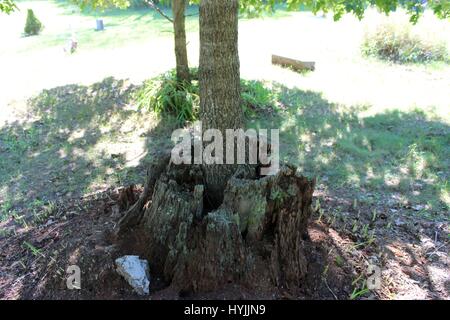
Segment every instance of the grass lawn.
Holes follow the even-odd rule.
[[[12,61],[4,66],[0,84],[4,90],[0,98],[0,154],[0,209],[4,217],[21,208],[47,203],[63,196],[77,196],[111,186],[142,181],[142,174],[153,153],[169,145],[168,138],[174,125],[170,120],[161,120],[152,114],[137,110],[124,82],[105,77],[129,78],[132,84],[174,67],[173,44],[170,24],[151,10],[112,10],[99,14],[82,12],[63,1],[19,1],[21,11],[0,20],[0,26],[4,31],[1,36],[0,61]],[[282,158],[296,164],[330,189],[359,191],[360,201],[401,203],[420,208],[420,213],[447,218],[450,201],[449,168],[450,150],[450,67],[444,64],[420,65],[396,65],[362,57],[359,50],[361,37],[366,27],[383,18],[371,11],[361,23],[351,16],[334,23],[331,18],[316,17],[307,12],[291,13],[280,11],[276,16],[259,19],[242,19],[240,23],[240,46],[241,74],[243,78],[261,80],[271,88],[273,97],[284,111],[269,117],[261,116],[249,120],[249,127],[281,128]],[[270,56],[273,52],[316,62],[318,70],[304,75],[270,65]],[[27,7],[32,8],[46,27],[42,35],[35,37],[21,37]],[[187,18],[189,56],[192,66],[198,62],[198,29],[197,16]],[[79,51],[73,55],[63,54],[62,49],[73,28],[80,44]],[[419,27],[432,25],[441,30],[449,30],[449,24],[427,16]],[[99,15],[105,20],[105,32],[94,32],[95,20]],[[26,98],[43,90],[36,98],[27,102]],[[195,13],[195,8],[190,8],[188,14]]]
[[[153,10],[144,8],[123,10],[117,9],[111,9],[102,11],[82,10],[66,1],[41,1],[18,1],[20,11],[9,16],[3,17],[0,24],[3,28],[7,26],[10,31],[4,35],[8,40],[13,41],[0,49],[0,54],[17,54],[57,47],[62,48],[70,38],[73,33],[84,50],[103,48],[111,49],[135,43],[141,43],[159,37],[167,37],[171,35],[172,29],[171,23]],[[21,37],[26,17],[26,11],[30,7],[44,25],[44,30],[39,37]],[[198,31],[198,17],[191,16],[186,19],[186,28],[188,32]],[[105,30],[101,32],[95,32],[96,21],[99,17],[104,20]],[[187,10],[187,15],[193,15],[198,11],[194,6]],[[163,9],[170,16],[170,9]]]

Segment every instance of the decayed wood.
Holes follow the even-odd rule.
[[[134,204],[123,216],[119,221],[118,226],[116,232],[118,235],[126,232],[132,227],[138,225],[142,217],[144,205],[149,201],[149,199],[153,192],[154,186],[157,180],[170,161],[170,153],[167,152],[161,155],[154,164],[150,165],[150,166],[147,172],[147,180],[144,187],[144,190],[140,197]]]
[[[307,262],[303,247],[307,223],[311,213],[311,205],[314,182],[298,174],[294,167],[284,166],[276,176],[259,177],[239,170],[228,182],[225,190],[223,203],[218,209],[208,212],[203,211],[204,188],[201,168],[194,166],[173,166],[169,165],[156,181],[151,201],[140,218],[141,231],[147,236],[145,253],[155,273],[161,274],[173,287],[185,290],[200,291],[214,290],[229,282],[240,283],[251,286],[269,282],[284,288],[298,288],[307,273]]]
[[[314,71],[315,69],[315,62],[303,61],[298,60],[281,56],[276,55],[272,55],[272,64],[286,67],[290,67],[297,71]]]

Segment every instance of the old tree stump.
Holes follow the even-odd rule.
[[[308,220],[311,214],[311,205],[314,182],[299,174],[294,166],[282,165],[277,175],[269,176],[258,176],[259,171],[257,166],[239,168],[229,180],[224,191],[223,201],[218,207],[210,205],[208,195],[205,190],[203,168],[198,165],[172,165],[167,155],[150,168],[144,191],[138,201],[124,215],[119,224],[118,231],[119,238],[139,237],[144,239],[141,254],[149,260],[152,272],[162,275],[174,288],[196,292],[214,290],[227,283],[237,283],[252,287],[268,285],[294,289],[299,287],[307,271],[307,263],[304,252],[304,242]]]

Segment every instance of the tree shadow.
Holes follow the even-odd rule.
[[[370,106],[341,106],[328,101],[320,93],[288,88],[280,84],[273,84],[273,89],[276,93],[283,111],[272,116],[250,122],[251,127],[280,129],[280,155],[283,160],[297,164],[306,175],[315,176],[328,185],[335,187],[352,188],[356,190],[369,190],[375,193],[395,195],[411,205],[425,204],[429,210],[441,211],[449,208],[450,203],[447,198],[450,190],[448,185],[450,161],[450,126],[439,118],[429,116],[419,109],[408,112],[393,110],[373,115],[364,115],[366,111],[370,110]]]
[[[123,80],[107,78],[90,86],[68,85],[46,90],[28,101],[30,113],[28,120],[8,123],[0,128],[0,209],[4,212],[25,211],[26,215],[33,216],[42,204],[53,201],[68,201],[95,192],[103,192],[109,188],[144,182],[146,169],[156,154],[171,147],[170,134],[178,125],[174,118],[165,115],[160,118],[133,106],[133,94],[136,88]],[[425,203],[431,207],[423,211],[435,210],[446,215],[445,193],[448,188],[450,149],[450,127],[441,120],[429,117],[420,111],[403,112],[393,111],[365,116],[366,106],[349,107],[339,106],[328,101],[319,93],[273,84],[273,90],[277,97],[281,111],[272,115],[261,115],[249,120],[248,125],[257,128],[280,128],[280,144],[281,158],[299,166],[304,174],[318,177],[319,183],[336,190],[345,190],[339,195],[351,203],[355,196],[366,204],[364,214],[356,219],[370,219],[372,205],[397,206],[401,204],[390,204],[388,199],[396,199],[408,204]]]
[[[132,103],[132,96],[136,87],[128,84],[123,80],[107,78],[90,86],[68,85],[43,91],[28,101],[29,119],[24,122],[15,121],[0,128],[0,198],[4,209],[10,211],[26,209],[32,214],[33,205],[63,199],[79,197],[87,193],[105,189],[114,186],[142,182],[141,174],[145,174],[145,164],[151,160],[151,156],[161,148],[175,122],[170,119],[159,119],[155,116],[138,110]]]

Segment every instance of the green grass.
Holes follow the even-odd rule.
[[[109,9],[102,12],[84,11],[66,1],[22,1],[18,3],[20,11],[7,18],[9,27],[13,26],[12,30],[16,33],[16,45],[0,48],[0,53],[25,53],[58,47],[62,49],[70,38],[73,31],[81,49],[85,50],[100,49],[110,49],[145,42],[149,42],[153,39],[161,37],[171,37],[173,30],[172,24],[152,9],[145,8],[133,9]],[[39,36],[29,37],[21,37],[22,30],[25,23],[23,15],[27,8],[33,8],[36,15],[44,25],[44,29]],[[186,32],[198,32],[198,17],[194,14],[199,10],[195,7],[189,7],[187,11],[186,26]],[[105,31],[95,31],[96,18],[104,19]],[[166,14],[171,15],[171,9],[163,8]],[[23,19],[23,27],[21,24]]]
[[[154,10],[150,8],[108,9],[101,11],[95,11],[88,9],[82,10],[68,1],[49,0],[51,1],[36,0],[38,1],[19,1],[18,6],[20,10],[7,17],[4,23],[9,29],[9,35],[15,34],[15,45],[0,48],[0,54],[6,53],[10,54],[25,53],[58,47],[63,48],[71,37],[73,31],[79,45],[79,49],[85,51],[97,49],[109,49],[144,43],[151,43],[152,39],[173,37],[173,27],[171,23]],[[27,8],[32,8],[38,18],[44,24],[44,29],[39,36],[29,37],[21,36],[25,22],[25,13]],[[198,6],[189,6],[186,11],[186,33],[198,32],[199,28],[198,21]],[[261,17],[276,19],[287,17],[291,14],[284,7],[279,5],[274,13],[264,13]],[[95,31],[96,18],[104,19],[105,31]],[[161,7],[165,14],[172,16],[170,7]],[[246,15],[242,15],[243,20],[250,20]]]
[[[35,119],[24,124],[12,123],[0,129],[0,200],[1,215],[7,218],[13,210],[22,209],[29,215],[35,216],[37,221],[43,221],[50,215],[53,207],[52,202],[64,197],[75,197],[110,186],[117,186],[129,183],[139,183],[145,170],[145,163],[166,143],[157,137],[161,135],[166,139],[174,126],[173,122],[156,121],[153,113],[138,111],[134,104],[129,104],[134,87],[121,80],[108,78],[103,81],[89,86],[71,85],[45,90],[28,101],[29,113]],[[148,135],[151,129],[153,133],[150,140]],[[163,128],[156,128],[160,122]]]
[[[327,186],[334,188],[352,188],[356,191],[360,189],[386,196],[400,192],[411,204],[428,204],[431,211],[445,213],[450,208],[449,195],[450,141],[450,129],[448,119],[443,119],[431,113],[418,110],[407,112],[395,110],[383,112],[370,116],[363,115],[371,107],[363,106],[352,108],[331,103],[322,97],[320,93],[287,88],[281,85],[274,85],[274,91],[279,93],[280,103],[290,106],[284,111],[271,118],[260,119],[250,123],[252,127],[271,128],[281,128],[280,134],[282,158],[301,167],[306,174],[316,176],[326,181]]]
[[[313,17],[306,13],[288,13],[279,10],[275,15],[260,19],[242,19],[240,56],[243,78],[243,95],[250,127],[281,128],[282,158],[299,165],[306,174],[313,176],[330,188],[372,193],[374,202],[381,203],[394,194],[411,203],[428,204],[427,209],[416,213],[433,218],[436,212],[447,216],[450,203],[449,165],[450,153],[448,99],[445,93],[449,65],[438,64],[406,66],[394,65],[361,57],[358,36],[363,26],[373,20],[358,22],[348,17],[336,23],[321,17]],[[110,10],[101,14],[107,29],[103,32],[94,32],[96,13],[74,11],[65,1],[19,1],[20,12],[0,19],[1,40],[8,44],[0,47],[1,59],[15,58],[6,66],[6,76],[0,79],[6,95],[15,90],[14,98],[20,99],[34,89],[48,88],[29,101],[26,114],[30,119],[8,119],[4,123],[0,113],[0,212],[4,218],[22,208],[31,215],[60,197],[79,195],[132,182],[140,182],[153,153],[168,146],[171,129],[178,125],[174,118],[165,116],[159,118],[147,109],[138,110],[123,82],[110,78],[92,85],[67,85],[71,83],[91,83],[105,77],[96,59],[105,59],[108,73],[132,78],[143,69],[146,78],[152,77],[152,69],[167,61],[172,52],[147,48],[153,44],[172,43],[171,24],[150,10]],[[317,70],[304,75],[271,66],[269,54],[275,48],[281,48],[285,55],[301,58],[307,53],[317,62]],[[34,37],[21,37],[27,7],[31,7],[45,27],[41,35]],[[70,33],[69,24],[74,24],[81,50],[71,57],[60,57]],[[134,60],[133,53],[140,57],[131,65],[115,60],[114,50],[95,55],[95,49],[109,49],[124,47],[123,57]],[[29,77],[32,88],[23,83],[23,76],[28,70],[21,67],[39,67]],[[198,31],[197,17],[188,17],[187,32]],[[279,30],[312,30],[295,37]],[[198,54],[194,38],[189,53],[190,60]],[[36,199],[43,202],[41,206],[28,206]],[[52,50],[48,56],[40,53]],[[430,24],[438,23],[430,18]],[[449,26],[441,21],[443,28]]]
[[[152,111],[135,107],[133,98],[136,88],[118,80],[108,78],[91,86],[72,85],[46,90],[29,101],[30,112],[37,120],[24,124],[12,124],[0,130],[0,190],[4,190],[1,208],[2,216],[7,216],[19,206],[43,222],[51,214],[53,201],[63,196],[73,196],[107,187],[141,182],[145,169],[153,153],[170,146],[170,132],[179,125],[173,116],[155,117]],[[298,165],[306,175],[316,176],[330,188],[370,192],[380,199],[397,193],[412,204],[425,204],[429,207],[418,213],[430,218],[436,213],[445,219],[449,207],[450,128],[448,120],[421,110],[414,110],[409,112],[394,110],[365,115],[371,106],[349,107],[328,102],[320,93],[287,87],[278,83],[250,81],[243,81],[246,85],[250,84],[257,102],[275,100],[279,105],[274,113],[258,112],[248,119],[248,126],[256,128],[280,128],[281,154],[282,159]]]

